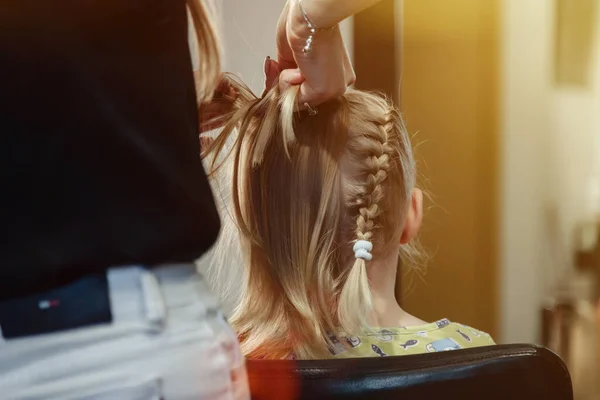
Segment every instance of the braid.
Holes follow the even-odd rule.
[[[365,143],[365,148],[369,154],[364,163],[364,172],[367,176],[363,189],[356,200],[355,204],[359,207],[356,222],[356,236],[358,240],[365,240],[370,241],[373,236],[373,231],[376,226],[375,222],[382,212],[380,205],[384,195],[383,183],[387,178],[390,167],[390,161],[393,150],[388,141],[389,133],[393,128],[393,108],[386,113],[384,121],[374,133],[367,137],[369,143]]]
[[[365,181],[359,186],[354,198],[351,202],[357,213],[355,230],[356,242],[368,241],[371,248],[375,231],[378,226],[378,219],[384,211],[380,205],[385,195],[384,184],[387,178],[390,167],[393,149],[388,140],[394,127],[394,109],[389,109],[380,121],[375,122],[379,126],[370,132],[364,132],[360,139],[360,148],[368,155],[359,169],[358,175],[366,177]],[[366,261],[371,259],[371,254],[363,252],[360,258],[355,246],[356,260],[342,289],[338,309],[338,317],[341,327],[347,332],[353,332],[363,326],[367,326],[365,318],[372,309],[371,295],[366,268]]]

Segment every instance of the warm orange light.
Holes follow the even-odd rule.
[[[250,389],[253,399],[260,400],[295,400],[300,398],[300,378],[295,372],[295,361],[290,360],[285,362],[279,361],[276,363],[271,363],[267,361],[248,361],[248,372]]]

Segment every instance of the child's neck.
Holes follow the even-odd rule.
[[[412,326],[424,324],[425,322],[405,312],[399,305],[396,299],[396,288],[398,269],[398,251],[390,251],[388,254],[394,255],[383,259],[373,260],[368,267],[368,275],[372,292],[373,306],[373,312],[367,319],[371,327],[389,327]]]

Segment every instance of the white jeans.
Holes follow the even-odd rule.
[[[54,333],[14,339],[0,339],[0,399],[53,400],[88,399],[101,400],[192,400],[250,399],[243,357],[240,353],[236,336],[225,322],[214,297],[193,265],[167,267],[149,271],[138,267],[117,268],[107,271],[113,323]]]

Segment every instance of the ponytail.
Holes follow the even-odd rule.
[[[292,354],[299,359],[328,358],[336,346],[335,337],[341,331],[349,335],[359,334],[368,326],[367,319],[373,308],[367,269],[373,267],[372,259],[386,252],[392,236],[396,235],[406,201],[403,182],[414,183],[407,176],[414,174],[410,147],[402,147],[406,133],[400,129],[399,114],[392,112],[390,104],[380,96],[363,92],[353,91],[319,106],[319,114],[310,116],[297,111],[298,85],[281,92],[277,83],[259,98],[231,76],[223,76],[239,94],[229,115],[220,117],[225,126],[203,153],[203,157],[212,157],[208,164],[211,176],[223,166],[226,158],[231,159],[231,206],[234,226],[242,241],[245,270],[244,285],[240,302],[229,321],[239,334],[243,355],[250,358],[282,358]]]
[[[192,21],[195,35],[196,49],[192,49],[198,52],[197,56],[198,66],[196,84],[197,100],[200,103],[210,100],[216,87],[217,87],[220,74],[221,65],[220,61],[221,57],[217,32],[214,21],[214,13],[208,10],[204,0],[186,0]]]

